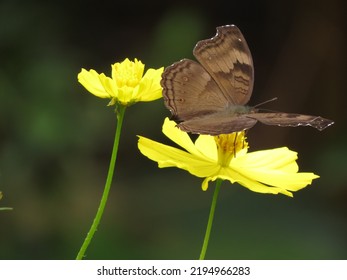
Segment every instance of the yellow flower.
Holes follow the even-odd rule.
[[[219,178],[223,180],[228,180],[232,183],[236,182],[254,192],[276,194],[281,193],[288,196],[293,196],[292,192],[297,191],[312,183],[312,180],[320,177],[312,173],[299,173],[296,161],[297,157],[297,153],[288,149],[287,147],[252,152],[248,153],[248,144],[246,140],[244,131],[225,135],[214,136],[204,135],[200,135],[194,143],[190,138],[188,134],[177,128],[175,122],[165,119],[163,127],[163,133],[174,142],[186,150],[185,151],[180,149],[159,143],[141,136],[139,136],[138,147],[143,154],[152,160],[158,162],[159,168],[170,167],[177,167],[185,170],[198,177],[205,178],[202,184],[202,189],[207,190],[209,181],[213,181]]]
[[[90,92],[96,96],[102,98],[111,98],[109,105],[112,105],[118,103],[127,106],[140,101],[150,101],[158,99],[162,96],[162,89],[160,85],[161,75],[163,71],[163,67],[159,69],[148,69],[143,77],[144,69],[144,65],[137,59],[133,62],[127,58],[122,62],[111,65],[112,71],[112,78],[108,77],[103,73],[100,74],[92,69],[88,71],[82,68],[81,72],[78,75],[78,81]]]

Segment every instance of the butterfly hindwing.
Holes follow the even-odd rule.
[[[179,123],[178,126],[181,130],[194,133],[201,134],[218,135],[223,134],[227,134],[240,131],[251,128],[257,123],[257,119],[247,117],[246,115],[232,116],[228,116],[218,113],[206,116],[195,118]]]

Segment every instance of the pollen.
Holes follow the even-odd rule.
[[[247,144],[244,130],[243,132],[239,132],[228,134],[222,134],[214,137],[217,146],[218,156],[218,162],[223,166],[229,166],[229,164],[232,159],[232,158],[236,158],[238,152],[243,149],[247,148]]]

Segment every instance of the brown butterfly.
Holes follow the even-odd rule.
[[[254,107],[245,106],[251,97],[254,79],[254,68],[251,54],[247,44],[240,30],[234,25],[217,26],[217,33],[213,38],[200,41],[196,44],[193,53],[199,63],[188,59],[184,59],[166,68],[162,76],[161,84],[166,107],[171,111],[173,119],[179,122],[178,127],[184,131],[194,133],[214,135],[225,134],[245,130],[254,126],[257,121],[268,125],[289,126],[311,126],[321,131],[335,122],[318,116],[278,112],[262,113]]]

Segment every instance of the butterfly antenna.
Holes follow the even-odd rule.
[[[258,104],[253,107],[254,108],[256,108],[263,105],[276,100],[279,98],[275,97],[273,98]]]

